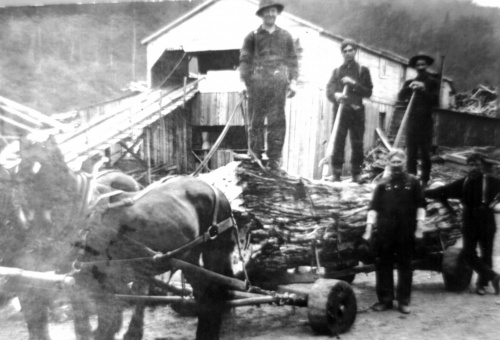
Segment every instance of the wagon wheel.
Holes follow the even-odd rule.
[[[350,285],[343,281],[328,279],[319,279],[314,284],[308,297],[308,319],[312,329],[316,332],[322,334],[330,334],[335,335],[343,333],[349,330],[355,320],[357,311],[357,304],[355,295]]]
[[[442,264],[442,274],[446,290],[451,291],[462,291],[466,289],[469,285],[471,280],[472,274],[472,268],[466,265],[463,257],[461,248],[450,247],[444,251],[443,255]]]

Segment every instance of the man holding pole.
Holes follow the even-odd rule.
[[[409,60],[408,66],[416,69],[417,75],[414,79],[408,80],[404,83],[403,87],[399,93],[398,99],[402,101],[408,101],[413,95],[412,106],[408,112],[409,116],[407,122],[406,131],[407,171],[412,174],[417,175],[417,159],[418,153],[420,150],[421,164],[421,173],[420,178],[423,188],[425,188],[430,178],[431,164],[430,155],[430,151],[432,143],[433,128],[432,115],[432,108],[438,105],[439,101],[439,86],[438,81],[427,72],[427,68],[435,62],[433,58],[423,53],[419,53]]]
[[[362,100],[371,96],[373,87],[370,74],[369,69],[358,64],[355,60],[357,49],[357,43],[350,39],[345,39],[341,44],[341,51],[344,61],[342,65],[334,70],[330,80],[327,85],[327,98],[334,103],[334,108],[335,120],[339,119],[337,132],[335,136],[331,136],[334,140],[333,155],[326,155],[326,157],[332,156],[332,169],[334,181],[340,181],[344,159],[344,153],[346,137],[348,132],[350,136],[352,150],[351,167],[352,178],[354,182],[359,182],[364,158],[363,141],[365,126],[364,106]]]
[[[289,32],[276,26],[277,17],[285,7],[277,1],[269,0],[261,0],[256,15],[262,18],[262,25],[257,29],[246,36],[240,54],[240,73],[248,91],[250,116],[249,129],[249,148],[254,157],[261,161],[264,147],[264,121],[267,116],[268,124],[267,142],[268,146],[267,153],[269,160],[268,166],[271,171],[279,172],[281,156],[286,132],[285,102],[287,97],[293,97],[296,92],[296,81],[298,77],[298,62],[293,39]]]

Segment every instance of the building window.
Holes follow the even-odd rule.
[[[382,78],[386,78],[387,64],[387,60],[383,58],[380,58],[379,61],[379,77]]]

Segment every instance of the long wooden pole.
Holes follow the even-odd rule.
[[[339,105],[330,137],[327,146],[325,153],[325,157],[320,160],[318,167],[322,168],[322,178],[324,179],[328,173],[328,169],[325,165],[331,165],[331,158],[333,154],[336,136],[338,132],[339,125],[340,119],[344,106],[344,101],[341,101]],[[344,85],[342,94],[345,96],[347,95],[348,84]]]
[[[414,90],[410,99],[409,103],[407,107],[400,126],[397,133],[393,146],[393,148],[397,148],[400,144],[403,137],[403,133],[406,129],[407,122],[409,118],[409,116],[413,108],[415,98],[416,94]]]
[[[41,272],[29,271],[17,268],[4,267],[0,267],[0,276],[15,278],[24,279],[32,283],[60,284],[66,287],[74,286],[76,280],[72,277],[67,275],[56,274],[52,272]]]

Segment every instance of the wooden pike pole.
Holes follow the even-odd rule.
[[[336,136],[338,132],[340,117],[342,113],[344,106],[344,101],[341,101],[338,108],[334,123],[330,137],[327,146],[325,153],[325,157],[320,160],[318,167],[322,168],[322,179],[325,179],[328,173],[328,169],[325,165],[332,167],[331,160],[333,153]],[[345,96],[347,95],[348,84],[344,85],[342,94]]]
[[[411,97],[402,120],[400,127],[398,130],[393,146],[393,148],[397,148],[401,141],[403,137],[403,133],[406,129],[407,122],[409,118],[410,112],[411,112],[413,108],[415,95],[415,91],[414,90]]]

